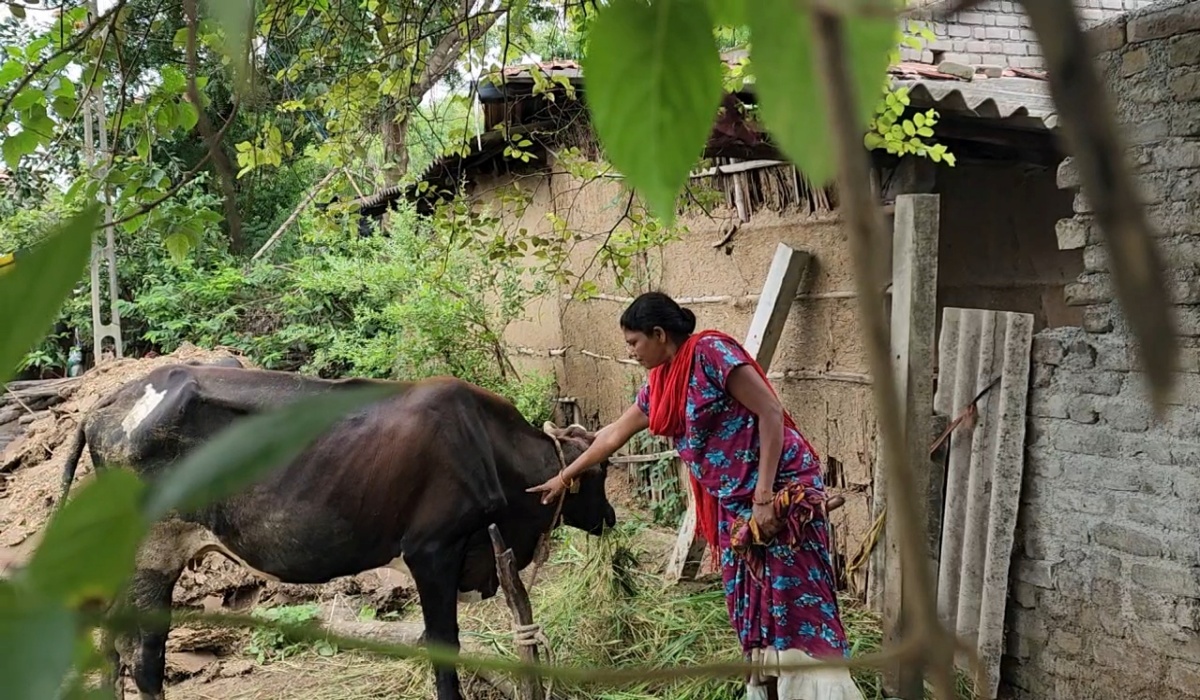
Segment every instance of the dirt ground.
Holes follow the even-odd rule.
[[[176,626],[169,637],[167,662],[168,696],[172,700],[354,700],[432,697],[429,670],[422,665],[344,652],[326,658],[310,651],[260,664],[250,652],[251,635],[241,632]],[[24,433],[0,455],[0,574],[30,555],[58,500],[66,446],[80,416],[100,398],[123,383],[141,377],[158,366],[184,361],[209,361],[233,355],[224,351],[207,351],[188,345],[170,355],[147,359],[118,361],[87,373],[81,381],[62,390],[67,400],[30,423]],[[412,582],[398,572],[380,568],[318,586],[280,584],[263,581],[218,555],[210,555],[183,574],[174,594],[174,608],[243,613],[272,606],[318,603],[321,621],[357,619],[368,608],[377,618],[420,622],[420,610]],[[486,602],[459,606],[464,638],[484,620],[508,615],[502,594]],[[630,488],[622,470],[610,474],[610,494],[621,518],[630,515]],[[675,533],[647,528],[642,536],[658,560],[664,560],[673,543]],[[502,698],[491,685],[473,678],[464,679],[471,700]],[[91,461],[85,452],[73,488],[91,476]],[[549,561],[541,573],[541,581],[553,580],[558,569]],[[130,681],[126,680],[126,698],[138,697]]]

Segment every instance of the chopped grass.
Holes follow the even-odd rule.
[[[637,665],[663,668],[740,660],[741,654],[728,618],[724,596],[719,586],[695,587],[669,586],[648,562],[648,554],[639,544],[636,525],[624,525],[599,540],[571,532],[560,539],[552,565],[559,570],[554,577],[544,576],[532,596],[535,621],[541,624],[555,655],[553,661],[560,664],[616,667]],[[644,683],[620,688],[585,686],[562,688],[570,697],[588,700],[731,700],[745,696],[743,679],[688,679],[666,683]],[[878,651],[883,640],[878,618],[851,600],[842,600],[842,617],[855,655]],[[510,618],[492,613],[477,620],[498,654],[511,655]],[[879,674],[869,669],[854,669],[853,676],[867,700],[884,699]],[[960,698],[972,698],[965,684],[960,682]]]

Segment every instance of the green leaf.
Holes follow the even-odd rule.
[[[43,700],[56,697],[71,666],[75,647],[75,619],[73,614],[63,606],[46,603],[34,604],[13,592],[6,584],[0,583],[9,593],[0,596],[0,649],[5,650],[0,656],[0,680],[5,700]]]
[[[272,469],[298,456],[316,436],[340,421],[350,412],[394,393],[398,387],[387,384],[358,389],[337,389],[323,395],[301,399],[281,409],[245,418],[223,431],[159,478],[152,489],[146,504],[146,516],[155,521],[174,509],[188,510],[228,495],[254,483]]]
[[[184,130],[189,132],[195,127],[198,122],[198,111],[196,107],[189,103],[180,103],[180,110],[179,117],[180,123]]]
[[[669,224],[674,220],[676,196],[685,184],[708,139],[722,93],[722,72],[707,5],[699,0],[657,0],[652,6],[638,0],[616,0],[601,8],[591,28],[584,70],[587,76],[588,104],[600,140],[610,161],[645,198],[655,213]]]
[[[149,159],[150,153],[150,142],[148,133],[142,132],[138,138],[135,146],[136,154],[144,161]]]
[[[12,3],[8,3],[8,9],[14,18],[22,20],[26,18],[26,10],[23,4],[17,2]]]
[[[45,99],[45,94],[40,90],[30,87],[25,87],[13,97],[10,104],[10,108],[15,111],[20,112],[30,108],[35,104],[44,103]]]
[[[0,334],[0,381],[6,381],[25,353],[42,338],[50,327],[65,299],[79,279],[89,257],[92,235],[98,220],[98,205],[93,204],[78,215],[61,225],[29,253],[20,257],[0,278],[0,318],[4,319],[4,332]]]
[[[764,122],[783,150],[812,182],[829,183],[835,173],[831,133],[823,106],[826,102],[816,67],[812,17],[803,4],[791,0],[754,0],[747,3],[747,17],[752,39],[752,59],[756,65],[757,89]],[[887,67],[889,53],[895,43],[896,21],[885,17],[866,17],[847,14],[844,19],[845,42],[858,110],[856,128],[862,131],[878,103],[880,86]]]
[[[19,60],[11,59],[0,65],[0,88],[5,86],[21,77],[25,71],[25,66]]]
[[[23,131],[7,136],[0,147],[0,151],[9,169],[13,171],[17,170],[22,157],[35,151],[39,143],[39,137],[34,131],[28,130]]]
[[[223,31],[225,40],[222,47],[224,53],[233,66],[236,89],[243,95],[249,84],[249,68],[248,57],[250,46],[250,33],[254,16],[254,0],[206,0],[205,4],[209,12]]]
[[[177,263],[182,262],[187,256],[191,249],[192,245],[190,238],[186,234],[176,233],[168,236],[164,239],[164,243],[172,259]]]
[[[107,600],[117,592],[131,573],[137,549],[145,530],[139,507],[144,490],[142,482],[132,472],[114,469],[103,472],[81,489],[51,520],[27,570],[22,573],[38,594],[72,606],[96,598]]]

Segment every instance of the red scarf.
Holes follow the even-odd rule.
[[[690,336],[679,348],[670,362],[650,370],[649,377],[650,408],[649,427],[653,434],[674,439],[682,437],[686,426],[687,393],[693,368],[696,343],[703,337],[713,337],[741,348],[739,342],[724,333],[714,330],[706,330]],[[719,549],[717,536],[718,510],[718,500],[702,487],[694,475],[689,471],[697,518],[697,529],[708,544],[715,562]],[[751,356],[748,363],[775,393],[762,368]],[[784,410],[784,426],[795,429],[795,424],[789,413]]]

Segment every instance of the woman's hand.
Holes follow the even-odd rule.
[[[763,544],[772,539],[782,528],[782,524],[776,516],[772,497],[760,498],[756,495],[752,510],[752,517],[757,525]]]
[[[559,498],[568,487],[568,485],[562,474],[563,473],[559,473],[540,485],[527,489],[527,493],[539,493],[543,494],[541,501],[542,505],[547,505]]]

